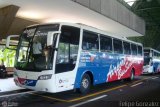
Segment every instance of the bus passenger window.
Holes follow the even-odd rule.
[[[138,55],[142,56],[142,47],[140,46],[138,46]]]
[[[82,49],[84,50],[97,51],[99,50],[99,43],[98,38],[98,34],[92,32],[86,31],[84,31],[83,36],[83,40]]]
[[[123,42],[124,50],[124,54],[128,55],[132,54],[131,53],[130,43],[126,42]]]
[[[137,55],[137,46],[133,44],[131,44],[132,54],[133,55]]]
[[[123,52],[122,45],[122,41],[120,40],[114,39],[113,41],[114,53],[117,53],[122,54]]]
[[[108,51],[106,52],[112,52],[112,38],[108,37],[101,36],[100,39],[100,47],[102,52]]]
[[[155,58],[157,55],[157,54],[154,50],[153,54]]]

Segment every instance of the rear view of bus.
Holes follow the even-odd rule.
[[[144,61],[143,74],[150,74],[160,72],[160,52],[154,49],[150,48],[144,48]]]

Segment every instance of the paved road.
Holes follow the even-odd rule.
[[[130,82],[126,81],[117,81],[115,82],[98,85],[95,87],[93,87],[90,93],[86,95],[82,95],[77,93],[72,92],[74,91],[69,91],[61,93],[54,94],[48,93],[39,93],[34,91],[28,90],[20,90],[7,93],[0,93],[0,107],[2,106],[2,107],[6,105],[10,106],[29,107],[107,107],[105,106],[114,107],[130,107],[141,106],[146,107],[150,106],[151,107],[156,106],[160,106],[160,74],[156,74],[158,75],[145,75],[138,77],[136,77],[134,81]]]

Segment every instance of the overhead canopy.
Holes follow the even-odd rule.
[[[145,20],[146,24],[146,33],[144,37],[134,38],[132,39],[138,42],[144,43],[142,44],[146,47],[151,47],[155,49],[160,50],[160,38],[159,40],[160,36],[160,0],[136,0],[132,6],[131,9],[137,14]]]
[[[135,2],[137,0],[124,0],[128,5],[132,6]]]
[[[20,7],[19,11],[17,13],[16,17],[27,19],[41,23],[56,22],[66,22],[77,23],[81,23],[98,28],[109,32],[114,33],[119,36],[131,37],[132,36],[143,36],[143,35],[134,30],[131,29],[124,25],[120,24],[120,23],[109,18],[100,14],[74,2],[70,0],[27,0],[0,0],[0,8],[3,7],[10,5],[15,5]]]

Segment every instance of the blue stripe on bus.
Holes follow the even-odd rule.
[[[107,80],[107,75],[108,75],[111,64],[113,66],[113,70],[123,59],[124,55],[116,54],[106,53],[90,52],[82,52],[81,54],[80,61],[76,77],[75,84],[75,88],[80,88],[80,84],[82,79],[83,74],[88,71],[92,72],[94,78],[93,79],[93,85],[99,84],[102,83],[107,82],[108,78]]]
[[[160,62],[153,62],[153,68],[155,69],[153,70],[155,73],[158,72],[158,68],[160,64]],[[154,70],[155,70],[155,71]]]

